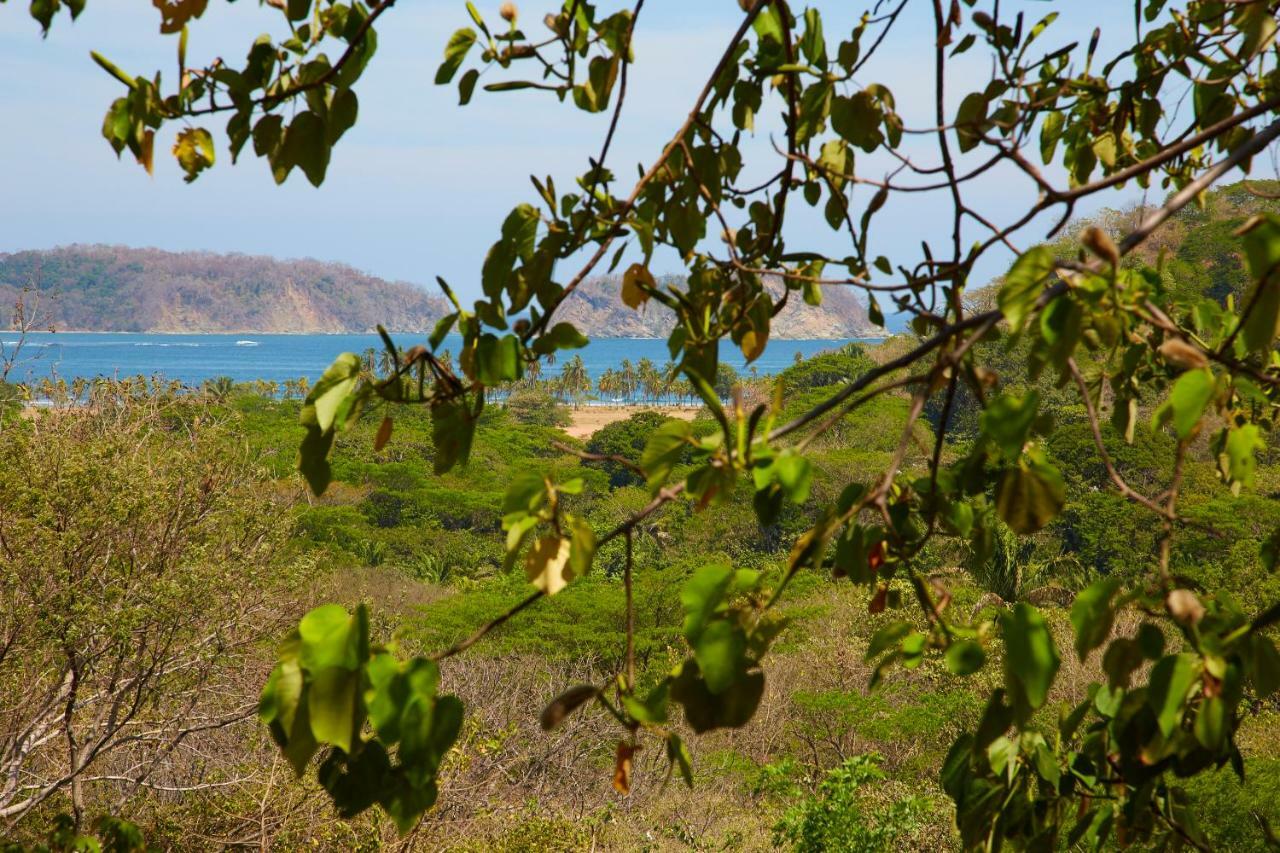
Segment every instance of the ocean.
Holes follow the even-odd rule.
[[[78,378],[142,376],[159,376],[195,386],[210,378],[226,376],[237,382],[263,380],[280,382],[305,377],[314,382],[339,352],[360,353],[369,348],[383,349],[377,334],[194,335],[131,333],[42,332],[29,334],[9,376],[9,382],[33,382],[45,377]],[[582,350],[559,352],[561,362],[579,353],[592,379],[626,359],[649,358],[660,367],[670,359],[665,340],[597,338]],[[760,376],[775,374],[794,362],[797,353],[805,357],[842,346],[850,340],[777,340],[771,340],[765,353],[752,364]],[[741,352],[726,341],[721,348],[721,361],[741,372],[747,372]],[[0,330],[1,355],[9,356],[18,335]],[[424,341],[424,335],[400,334],[391,337],[405,348]],[[451,335],[442,346],[456,353],[462,339]],[[559,371],[559,364],[544,368],[544,377]]]

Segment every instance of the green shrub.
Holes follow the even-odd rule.
[[[865,786],[885,780],[885,775],[879,768],[879,756],[859,755],[848,759],[841,765],[829,771],[814,793],[789,808],[774,829],[775,844],[786,844],[803,853],[868,853],[898,849],[897,843],[919,828],[928,804],[918,797],[909,797],[871,805],[867,800]]]

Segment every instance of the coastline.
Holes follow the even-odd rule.
[[[190,330],[184,331],[150,331],[87,329],[27,330],[28,335],[91,334],[173,336],[230,336],[249,335],[285,337],[290,336],[327,336],[378,335],[377,329],[333,331],[278,331],[244,330],[209,331]],[[776,341],[883,341],[897,333],[886,331],[877,334],[829,337],[817,336],[770,338]],[[585,332],[589,339],[606,340],[665,341],[667,337],[657,336],[627,336]],[[389,335],[429,335],[431,330],[387,329]],[[22,334],[21,330],[0,328],[0,335]]]

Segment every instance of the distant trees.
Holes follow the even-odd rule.
[[[570,402],[575,406],[579,405],[592,388],[590,376],[580,355],[575,355],[564,363],[555,384],[555,388],[562,398]]]

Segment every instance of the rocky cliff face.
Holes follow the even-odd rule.
[[[557,318],[571,322],[594,337],[614,337],[663,338],[669,334],[674,322],[670,312],[659,306],[648,305],[636,312],[622,303],[619,294],[622,279],[610,276],[588,280],[573,293],[557,313]],[[840,339],[873,336],[884,332],[869,321],[866,310],[849,288],[831,287],[824,289],[822,306],[806,305],[797,293],[792,295],[783,311],[774,320],[769,335],[779,339]],[[769,284],[770,291],[780,295],[782,284],[776,281]]]

